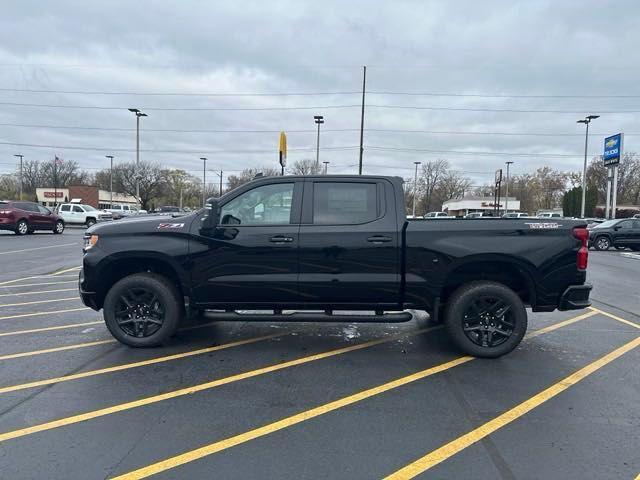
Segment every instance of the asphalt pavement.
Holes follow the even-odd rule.
[[[529,335],[517,350],[495,361],[464,357],[450,344],[440,325],[432,324],[424,313],[416,312],[412,321],[395,325],[221,322],[205,318],[184,326],[166,347],[133,350],[114,341],[105,328],[100,314],[82,306],[77,293],[77,277],[81,259],[82,229],[68,229],[62,236],[45,233],[22,237],[0,233],[0,477],[9,479],[166,478],[354,479],[389,478],[521,479],[578,478],[634,479],[640,472],[640,347],[640,257],[625,251],[591,252],[588,279],[594,285],[592,310],[530,314]]]

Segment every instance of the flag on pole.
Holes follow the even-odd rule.
[[[60,159],[56,154],[55,159],[55,165],[58,165],[56,166],[62,165],[63,161],[64,160]]]

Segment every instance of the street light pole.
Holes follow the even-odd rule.
[[[586,188],[586,172],[587,166],[588,144],[588,139],[589,125],[592,120],[599,118],[599,115],[588,115],[584,119],[576,121],[579,123],[584,123],[586,126],[585,137],[584,160],[582,176],[582,186],[581,209],[581,218],[585,218],[585,210]]]
[[[324,165],[324,175],[327,175],[328,164],[331,162],[327,161],[324,161],[322,162]]]
[[[514,163],[513,161],[507,161],[506,164],[506,181],[505,202],[505,214],[508,214],[509,188],[510,174],[510,165]]]
[[[110,161],[110,208],[113,208],[113,160],[114,156],[112,155],[106,155],[105,157],[109,159]]]
[[[128,110],[136,115],[136,197],[138,201],[140,201],[139,186],[139,135],[140,117],[144,117],[149,116],[136,108],[129,108]]]
[[[203,182],[202,203],[203,207],[207,206],[206,205],[206,164],[207,158],[205,157],[199,157],[201,158],[199,159],[203,161]]]
[[[21,154],[17,154],[13,156],[15,157],[19,157],[20,159],[20,175],[19,194],[19,200],[22,200],[23,186],[23,155]]]
[[[223,172],[222,169],[218,175],[219,177],[219,197],[221,197],[223,193],[222,191],[223,187]]]
[[[324,123],[324,117],[320,115],[316,115],[315,117],[314,115],[314,120],[317,125],[317,145],[316,166],[316,170],[319,166],[319,156],[320,134],[320,125]]]
[[[422,164],[420,163],[422,162],[416,161],[415,163],[414,161],[415,167],[415,172],[413,190],[413,200],[412,215],[415,219],[416,209],[416,203],[417,189],[417,185],[418,165]]]

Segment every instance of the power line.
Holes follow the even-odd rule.
[[[106,91],[55,90],[38,89],[0,88],[0,91],[27,93],[42,93],[67,94],[88,95],[121,96],[174,96],[197,97],[268,97],[272,96],[276,97],[293,96],[320,96],[343,95],[350,95],[359,94],[362,92],[352,91],[324,92],[251,92],[247,93],[243,92],[238,93],[232,92],[229,93],[225,92],[128,92]]]
[[[367,108],[394,109],[421,110],[463,111],[476,112],[493,112],[516,113],[539,113],[582,114],[588,110],[596,111],[600,114],[618,114],[631,113],[635,114],[640,112],[639,110],[608,110],[608,111],[596,109],[578,110],[550,110],[528,109],[504,109],[482,108],[460,107],[443,107],[403,105],[390,105],[368,104]]]
[[[489,136],[511,136],[574,137],[583,137],[585,134],[562,132],[557,133],[545,132],[512,132],[490,131],[446,131],[399,129],[366,128],[364,132],[397,133],[441,135],[466,135]],[[261,133],[270,134],[279,133],[284,129],[270,130],[261,129],[247,130],[235,129],[231,130],[217,129],[165,129],[141,128],[140,132],[179,133],[217,133],[232,134]],[[37,124],[0,123],[0,126],[24,128],[39,128],[100,131],[129,132],[134,132],[135,128],[100,127],[86,126],[53,125]],[[323,132],[358,132],[359,128],[345,128],[343,129],[323,129]],[[302,129],[292,130],[284,128],[287,133],[316,133],[316,129]],[[625,136],[636,136],[640,133],[625,132]],[[605,136],[609,133],[593,133],[593,135]]]
[[[496,94],[474,93],[457,93],[435,92],[410,92],[388,91],[371,91],[370,94],[400,96],[418,96],[441,97],[485,98],[522,98],[533,99],[556,98],[633,98],[640,98],[640,95],[632,94],[592,94],[575,95],[557,94],[537,94],[533,95],[525,94]]]
[[[178,107],[174,108],[170,107],[139,107],[147,111],[277,111],[300,110],[320,110],[324,109],[361,108],[360,104],[354,105],[333,105],[311,106],[272,107]],[[41,104],[35,104],[12,102],[0,102],[0,105],[26,107],[51,108],[78,109],[116,110],[126,111],[128,107],[95,106],[85,105],[63,105]]]
[[[554,153],[531,153],[509,152],[474,151],[444,150],[438,150],[404,147],[388,147],[367,145],[367,148],[375,150],[388,151],[413,152],[434,153],[447,153],[465,155],[472,155],[507,156],[538,157],[548,157],[555,158],[559,157],[568,158],[582,158],[581,155]]]

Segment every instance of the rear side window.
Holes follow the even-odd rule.
[[[344,183],[316,182],[314,186],[313,201],[313,223],[320,225],[334,225],[357,224],[369,222],[378,218],[377,184],[373,183]]]
[[[80,207],[76,205],[74,205],[73,208],[73,212],[80,213],[84,213],[84,210]]]
[[[633,228],[632,221],[630,220],[625,220],[627,221],[620,222],[617,226],[621,229],[631,229]]]
[[[69,205],[63,205],[60,207],[60,211],[65,212],[70,212],[71,210],[71,206]]]
[[[35,204],[30,203],[26,202],[16,202],[14,205],[15,207],[24,211],[37,212],[38,212],[37,205]]]

